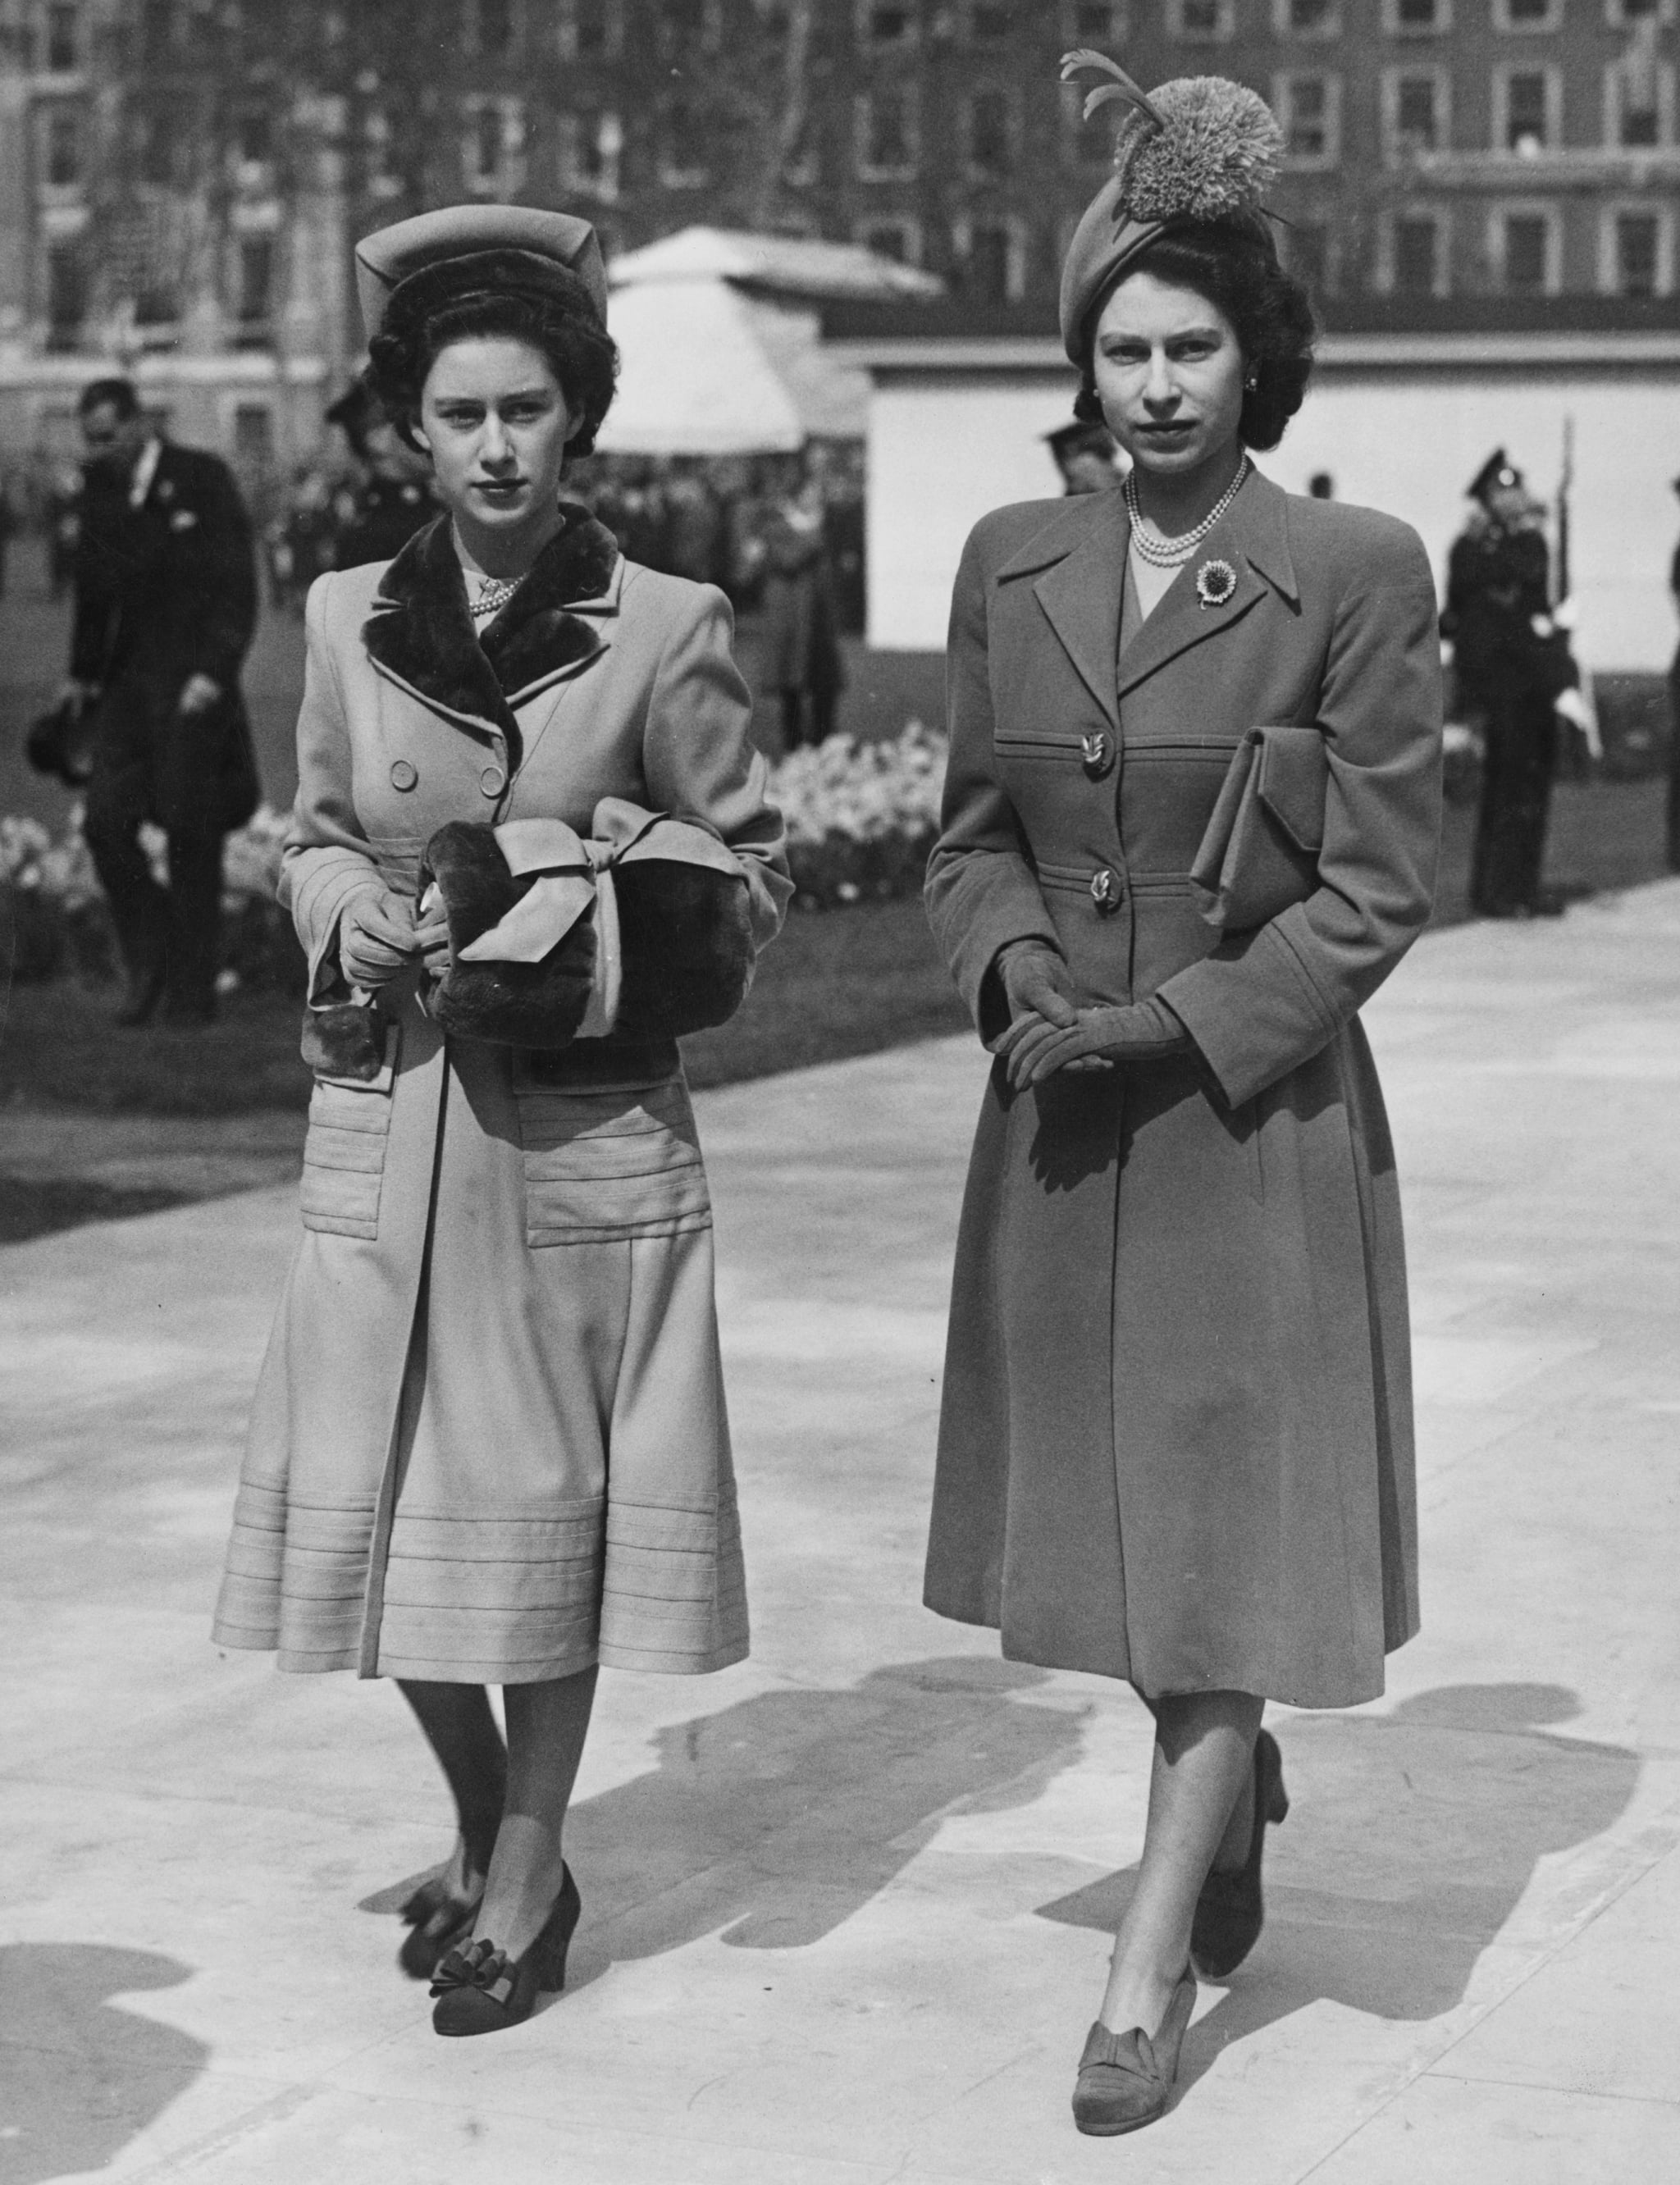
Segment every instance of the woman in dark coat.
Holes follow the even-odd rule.
[[[628,563],[610,534],[558,491],[568,447],[586,450],[613,393],[603,265],[588,223],[532,208],[468,205],[415,217],[363,242],[357,256],[378,394],[430,457],[443,512],[389,562],[325,575],[311,591],[297,797],[281,885],[310,962],[305,1053],[317,1071],[305,1157],[301,1236],[258,1388],[216,1629],[223,1645],[277,1650],[282,1669],[395,1678],[446,1769],[462,1825],[451,1865],[411,1901],[404,1969],[433,1979],[439,2032],[495,2031],[529,2015],[540,1989],[559,1987],[580,1897],[563,1857],[563,1831],[601,1667],[699,1674],[741,1659],[748,1646],[744,1579],[715,1317],[709,1194],[675,1038],[728,1014],[780,921],[790,885],[720,593]],[[506,1753],[486,1698],[487,1684],[504,1688]]]
[[[970,538],[955,587],[949,651],[952,760],[927,891],[932,923],[995,1061],[979,1125],[958,1245],[926,1598],[942,1614],[1000,1628],[1007,1657],[1129,1679],[1158,1725],[1143,1862],[1074,2094],[1081,2130],[1124,2132],[1162,2114],[1201,1970],[1227,1975],[1258,1936],[1263,1831],[1286,1810],[1278,1747],[1259,1728],[1265,1699],[1329,1708],[1380,1693],[1384,1657],[1418,1625],[1406,1282],[1393,1157],[1374,1067],[1356,1013],[1425,925],[1431,900],[1439,814],[1440,706],[1433,586],[1422,545],[1406,526],[1365,510],[1287,496],[1251,468],[1246,450],[1273,446],[1301,400],[1310,366],[1311,316],[1255,208],[1278,144],[1273,120],[1253,94],[1207,78],[1128,98],[1117,173],[1084,216],[1063,273],[1062,332],[1084,390],[1133,461],[1126,492],[1000,509]],[[1276,914],[1256,920],[1190,873],[1246,733],[1290,728],[1310,762],[1292,818],[1318,852]]]

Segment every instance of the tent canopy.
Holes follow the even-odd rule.
[[[870,392],[867,376],[824,351],[815,302],[826,297],[931,297],[941,293],[941,282],[854,246],[695,226],[613,261],[608,323],[622,358],[618,395],[596,439],[603,452],[647,455],[714,455],[795,451],[810,437],[861,437]]]

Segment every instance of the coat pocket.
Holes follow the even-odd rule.
[[[399,1030],[393,1025],[387,1031],[385,1065],[376,1080],[364,1084],[350,1079],[317,1079],[310,1105],[300,1196],[302,1219],[306,1229],[368,1239],[376,1238],[395,1076]]]
[[[687,1088],[680,1080],[619,1090],[562,1092],[522,1081],[516,1064],[515,1088],[524,1156],[528,1246],[537,1248],[672,1235],[710,1226],[712,1209]]]

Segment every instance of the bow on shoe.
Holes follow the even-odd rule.
[[[504,2006],[514,1992],[514,1976],[505,1951],[483,1938],[470,1942],[464,1950],[452,1950],[442,1959],[433,1976],[428,1995],[435,1999],[455,1990],[476,1989]]]

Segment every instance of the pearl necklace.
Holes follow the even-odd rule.
[[[1204,518],[1193,529],[1170,540],[1146,533],[1137,494],[1134,472],[1128,473],[1122,491],[1131,527],[1131,546],[1144,562],[1156,567],[1176,567],[1186,562],[1228,511],[1252,468],[1245,452],[1231,484]]]
[[[523,582],[523,578],[501,579],[485,577],[480,579],[480,588],[470,610],[474,620],[493,617],[507,605]]]

